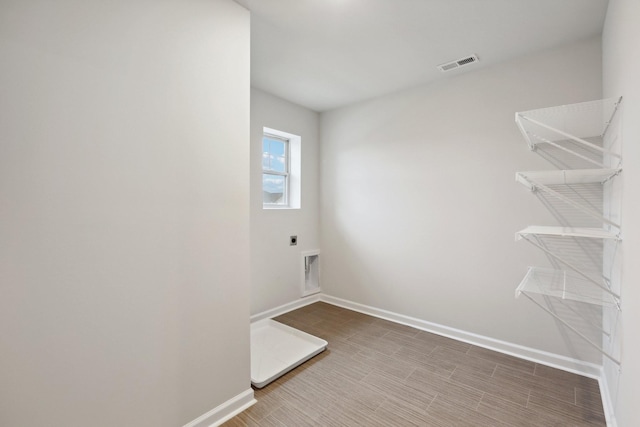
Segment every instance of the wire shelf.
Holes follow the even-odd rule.
[[[622,98],[620,97],[526,111],[516,113],[515,118],[517,125],[527,142],[530,149],[535,151],[539,146],[543,145],[573,157],[579,160],[589,167],[606,168],[608,162],[618,167],[622,156],[614,150],[611,141],[616,138],[607,138],[608,132]]]
[[[529,293],[545,295],[558,298],[615,308],[619,307],[618,301],[614,296],[595,286],[589,281],[572,271],[568,271],[537,267],[529,267],[528,272],[516,290],[516,297],[523,293]]]
[[[619,359],[604,349],[601,338],[606,337],[611,341],[613,332],[601,327],[605,309],[612,308],[615,313],[620,313],[621,301],[618,287],[612,290],[612,278],[616,277],[614,257],[621,239],[616,211],[605,203],[605,197],[616,191],[616,184],[605,185],[621,172],[620,114],[616,115],[623,98],[619,97],[519,112],[515,114],[515,120],[530,149],[553,164],[559,170],[516,172],[516,181],[530,189],[551,212],[562,226],[531,226],[516,232],[516,240],[524,240],[545,252],[553,268],[530,267],[516,290],[516,297],[523,295],[572,331],[607,358],[620,365]],[[586,334],[573,324],[577,318],[584,321],[582,326],[588,326]]]
[[[622,168],[605,168],[601,169],[558,170],[533,171],[521,172],[516,172],[516,180],[530,188],[536,185],[571,185],[595,183],[603,184],[607,181],[621,172]]]
[[[533,296],[540,295],[556,298],[560,301],[569,301],[589,304],[605,308],[614,308],[617,313],[620,309],[619,300],[601,291],[590,290],[589,283],[584,283],[582,278],[574,275],[570,272],[536,267],[530,267],[526,275],[516,290],[516,297],[523,295],[554,318],[603,355],[620,366],[620,360],[604,349],[602,345],[583,333],[569,322],[556,310],[547,306]],[[598,326],[594,327],[606,336],[611,337],[608,333]]]
[[[619,234],[600,228],[576,227],[544,226],[530,226],[517,232],[516,235],[516,241],[530,235],[568,237],[575,237],[595,239],[608,239],[621,240]]]
[[[602,209],[602,185],[620,173],[622,169],[618,168],[600,169],[560,170],[516,172],[516,181],[524,185],[532,191],[540,191],[576,209],[587,216],[609,225],[620,228],[619,224],[611,220],[604,215]]]

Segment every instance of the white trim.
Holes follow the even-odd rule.
[[[282,305],[250,316],[250,322],[253,323],[257,321],[278,316],[313,303],[321,301],[321,294],[314,294]]]
[[[294,134],[267,127],[263,127],[263,137],[266,135],[282,139],[287,141],[287,169],[285,189],[285,199],[286,203],[282,204],[265,204],[263,201],[263,210],[297,209],[301,209],[301,165],[302,161],[301,152],[301,143],[302,137]],[[263,174],[272,172],[262,170]]]
[[[322,293],[309,296],[251,316],[249,321],[254,322],[268,318],[272,318],[316,302],[320,301],[397,323],[402,324],[495,351],[580,375],[599,380],[602,378],[602,366],[572,358],[492,338],[412,317],[334,297],[326,294]]]
[[[580,375],[599,380],[602,376],[602,367],[595,364],[519,345],[446,326],[361,304],[331,296],[321,293],[320,301],[379,318],[402,324],[488,349]]]
[[[252,323],[263,319],[275,317],[316,302],[323,302],[419,329],[523,359],[569,372],[598,380],[607,427],[617,427],[614,409],[605,375],[602,366],[568,357],[515,344],[476,334],[377,308],[320,293],[309,296],[254,315],[250,319]],[[187,427],[202,427],[188,425]]]
[[[254,398],[254,392],[252,388],[250,388],[237,395],[206,413],[186,424],[182,427],[215,427],[219,426],[251,406],[257,402]]]
[[[611,398],[610,390],[607,378],[603,371],[601,376],[599,379],[599,385],[604,413],[607,427],[617,427],[617,421],[615,417],[615,411],[612,399]]]

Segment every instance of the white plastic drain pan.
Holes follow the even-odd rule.
[[[254,387],[261,388],[323,351],[328,345],[327,341],[270,319],[266,319],[251,324],[251,380]]]

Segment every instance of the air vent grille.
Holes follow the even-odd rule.
[[[450,63],[439,66],[440,67],[442,71],[447,71],[456,68],[460,67],[459,66],[456,62],[451,62],[453,63]]]
[[[474,54],[457,60],[442,64],[438,65],[437,67],[440,71],[445,72],[458,68],[471,64],[475,63],[479,61],[478,56]]]

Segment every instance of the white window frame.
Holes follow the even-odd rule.
[[[276,208],[289,207],[289,190],[290,186],[289,182],[290,172],[290,139],[271,132],[263,131],[263,142],[265,137],[278,140],[284,143],[285,168],[284,172],[277,171],[272,169],[265,169],[263,165],[262,174],[264,179],[264,175],[279,176],[284,177],[284,189],[283,195],[284,203],[267,203],[263,202],[263,206],[267,207]]]
[[[262,178],[265,174],[274,175],[285,176],[285,192],[284,196],[285,204],[265,203],[263,200],[263,209],[300,209],[301,205],[301,137],[297,135],[266,127],[264,127],[262,138],[266,136],[281,140],[286,141],[286,173],[275,171],[262,169]]]

